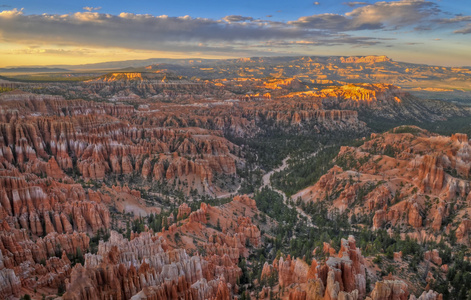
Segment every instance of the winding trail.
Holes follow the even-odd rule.
[[[275,190],[271,185],[270,178],[275,172],[279,172],[284,170],[285,169],[290,165],[287,163],[290,158],[290,156],[287,156],[284,160],[283,158],[282,164],[281,166],[263,175],[262,180],[263,183],[261,188],[267,186],[274,190]],[[286,196],[283,192],[276,190],[278,193],[282,194],[283,197],[286,198]]]
[[[235,191],[231,192],[229,192],[222,194],[216,196],[216,198],[220,199],[223,198],[231,197],[231,198],[238,194],[239,191],[242,186],[242,182],[241,182]]]
[[[318,227],[312,223],[312,219],[310,215],[306,214],[301,208],[296,206],[292,206],[288,201],[289,199],[286,194],[282,191],[273,187],[270,181],[270,178],[274,173],[284,171],[289,165],[288,161],[291,157],[289,155],[283,159],[281,166],[270,171],[264,174],[262,178],[262,185],[259,189],[259,191],[266,187],[267,187],[281,195],[283,199],[284,204],[291,209],[296,209],[299,218],[303,217],[308,220],[307,225],[309,227]],[[242,184],[240,184],[238,188],[234,192],[229,192],[216,196],[216,198],[221,198],[232,197],[238,194],[239,189],[241,188]],[[303,160],[316,156],[322,149],[321,148],[316,151],[310,154],[303,158]]]
[[[279,172],[285,170],[289,166],[288,161],[291,157],[287,156],[282,162],[281,166],[263,175],[262,180],[263,183],[260,190],[265,187],[269,187],[272,190],[282,195],[284,204],[290,208],[290,209],[295,208],[298,214],[298,217],[301,216],[305,217],[308,221],[307,226],[312,227],[316,227],[312,222],[311,216],[307,214],[299,207],[290,205],[288,202],[288,198],[284,192],[275,188],[271,185],[270,178],[275,172]],[[321,149],[318,150],[303,158],[303,160],[316,156]]]

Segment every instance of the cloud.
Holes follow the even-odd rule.
[[[101,9],[103,7],[93,7],[85,6],[87,7],[83,7],[83,9],[90,12],[95,11],[97,11]]]
[[[377,2],[373,4],[357,8],[345,15],[352,18],[353,18],[353,25],[360,26],[366,24],[382,24],[383,27],[391,27],[395,29],[410,25],[415,25],[422,21],[427,20],[441,12],[441,11],[435,3],[423,0],[401,0],[403,1],[381,2]]]
[[[319,14],[304,16],[292,21],[276,21],[256,19],[250,16],[228,15],[221,19],[197,18],[189,16],[174,17],[165,15],[156,16],[148,14],[121,13],[117,15],[98,12],[99,7],[83,7],[86,11],[62,15],[56,14],[25,14],[23,10],[13,9],[0,12],[0,42],[30,45],[40,45],[47,49],[49,45],[90,48],[98,47],[156,51],[202,52],[207,51],[213,53],[245,51],[247,46],[256,47],[265,43],[308,46],[329,45],[350,45],[362,47],[385,43],[385,39],[370,37],[358,37],[360,31],[363,35],[370,30],[394,30],[407,26],[410,32],[424,30],[439,22],[455,23],[468,21],[467,16],[456,16],[450,19],[440,19],[440,10],[435,3],[423,0],[402,0],[388,2],[384,1],[368,4],[364,2],[345,2],[349,5],[365,5],[353,9],[345,14]],[[456,29],[455,33],[469,33],[469,28]]]
[[[437,5],[433,2],[422,0],[403,0],[388,2],[383,1],[356,8],[344,15],[336,14],[320,14],[309,16],[304,16],[295,21],[289,21],[288,24],[297,26],[303,28],[308,28],[320,30],[325,30],[333,32],[340,32],[364,30],[375,30],[379,29],[390,30],[396,30],[403,27],[416,25],[417,29],[424,28],[428,28],[432,18],[441,12]],[[346,2],[347,5],[352,6],[368,4],[365,2]]]
[[[456,29],[452,33],[459,34],[466,34],[471,33],[471,16],[458,14],[451,18],[442,18],[434,19],[432,22],[434,27],[442,29],[447,28],[452,28]],[[457,29],[455,28],[460,27]]]
[[[309,40],[287,41],[269,41],[256,46],[259,47],[270,47],[274,48],[279,47],[293,48],[303,46],[307,47],[318,46],[329,46],[348,45],[356,47],[365,47],[380,44],[386,41],[395,40],[395,39],[386,38],[366,37],[355,37],[344,34],[337,34],[334,39],[324,38],[316,39],[315,41]]]
[[[367,5],[370,3],[364,2],[344,2],[343,5],[347,5],[348,6],[353,7],[361,5]]]
[[[254,41],[276,39],[291,39],[313,38],[324,35],[323,33],[307,30],[282,23],[259,21],[250,17],[236,16],[228,16],[223,20],[217,20],[202,18],[193,18],[189,16],[175,17],[163,16],[154,16],[147,14],[122,13],[118,15],[114,15],[95,12],[80,12],[64,15],[51,14],[33,15],[27,15],[15,8],[14,10],[0,12],[0,40],[12,43],[35,44],[43,45],[47,44],[96,47],[115,47],[133,49],[158,50],[163,51],[173,49],[188,51],[203,48],[197,43],[210,43],[204,50],[210,51],[214,50],[210,44],[219,42]]]
[[[255,20],[251,17],[247,17],[239,15],[230,15],[225,17],[222,19],[229,23],[236,22],[240,22],[251,21]]]
[[[17,16],[19,16],[23,14],[23,8],[19,10],[16,8],[12,9],[14,10],[10,10],[0,11],[0,18],[6,19],[11,18]],[[1,31],[1,27],[0,29]]]
[[[383,43],[385,41],[390,41],[395,39],[387,38],[364,37],[357,37],[351,36],[344,34],[340,34],[334,39],[333,39],[329,42],[330,41],[325,41],[326,44],[330,46],[339,45],[351,45],[357,47],[366,47],[375,45]]]
[[[471,16],[465,16],[459,15],[461,16],[456,16],[453,18],[448,18],[438,19],[437,22],[441,24],[450,24],[466,22],[471,22]]]
[[[33,47],[29,47],[26,49],[19,49],[11,50],[10,53],[13,54],[26,54],[47,55],[62,55],[83,56],[88,55],[96,53],[96,51],[89,49],[66,49],[40,48],[36,46],[35,46]]]
[[[357,22],[355,19],[346,17],[342,15],[334,14],[321,14],[301,17],[297,20],[288,22],[288,24],[295,25],[302,28],[308,28],[322,30],[326,30],[335,32],[348,31],[362,30],[367,29],[379,29],[383,27],[381,22],[372,23],[362,22]]]
[[[469,24],[464,28],[457,30],[454,31],[454,33],[461,34],[470,34],[471,32],[471,23]]]

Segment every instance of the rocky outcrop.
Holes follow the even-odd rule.
[[[399,262],[403,261],[402,260],[403,253],[401,252],[403,251],[398,251],[400,252],[394,252],[394,258],[393,256],[394,261]]]
[[[110,222],[109,212],[101,201],[100,194],[96,194],[92,192],[88,193],[80,186],[77,185],[38,180],[36,184],[31,181],[27,182],[19,173],[11,171],[0,171],[0,184],[4,189],[0,196],[0,202],[6,215],[8,215],[10,224],[14,227],[30,230],[33,235],[41,236],[53,232],[70,232],[74,229],[78,231],[86,231],[90,230],[95,232],[100,228],[109,228]],[[98,202],[89,200],[91,194]]]
[[[265,280],[266,280],[271,276],[273,275],[275,269],[272,265],[267,262],[265,262],[261,273],[261,277],[260,277],[262,281]]]
[[[246,217],[239,216],[237,220],[237,224],[236,233],[240,235],[243,242],[248,241],[249,244],[258,249],[261,245],[261,235],[260,231],[256,225],[252,224],[250,218]]]
[[[467,219],[464,219],[460,224],[457,229],[456,232],[456,236],[458,240],[463,242],[466,243],[470,241],[467,238],[469,235],[471,231],[471,220]]]
[[[439,191],[443,188],[444,178],[444,172],[443,167],[437,166],[439,159],[438,157],[434,157],[426,155],[423,158],[422,162],[419,167],[419,174],[418,181],[423,191],[430,189],[433,191]]]
[[[101,180],[110,175],[129,175],[137,173],[146,179],[151,178],[158,181],[175,181],[181,188],[185,185],[187,194],[194,189],[202,193],[204,187],[207,194],[216,188],[213,185],[214,174],[236,175],[235,166],[236,158],[229,153],[236,146],[221,137],[219,132],[200,128],[191,128],[186,124],[187,129],[175,131],[162,124],[157,129],[155,124],[147,125],[130,123],[127,119],[134,121],[131,116],[134,110],[124,110],[118,105],[101,104],[76,100],[66,105],[66,100],[58,96],[23,94],[17,94],[10,96],[3,96],[4,100],[2,107],[22,109],[23,118],[16,119],[9,123],[0,123],[0,148],[5,154],[3,160],[20,165],[22,171],[27,170],[41,176],[45,175],[55,179],[67,178],[64,174],[80,176],[85,180]],[[74,104],[77,110],[65,112],[60,109],[61,104],[68,109]],[[177,123],[175,127],[183,127]]]
[[[300,259],[293,259],[288,255],[286,259],[281,257],[275,267],[278,272],[278,281],[281,287],[288,286],[294,283],[305,283],[307,280],[307,275],[309,267],[305,262]]]
[[[56,288],[70,275],[71,267],[71,263],[68,256],[75,257],[88,250],[90,238],[86,234],[74,232],[73,234],[59,234],[55,232],[49,234],[43,238],[39,238],[35,242],[31,241],[25,229],[18,230],[10,227],[4,221],[0,235],[0,260],[2,264],[0,271],[3,276],[0,280],[2,287],[3,295],[18,295],[18,291],[23,287],[30,288]]]
[[[298,258],[294,260],[291,256],[283,257],[274,260],[272,265],[265,263],[262,270],[262,279],[268,278],[274,274],[278,273],[278,283],[281,288],[289,288],[289,296],[293,299],[363,299],[366,295],[366,273],[365,260],[360,251],[356,246],[354,238],[351,236],[348,240],[342,239],[341,249],[337,255],[335,251],[328,251],[331,247],[327,244],[324,245],[324,253],[330,256],[325,262],[319,262],[313,259],[310,267],[306,262]]]
[[[252,209],[257,209],[256,203],[255,200],[251,199],[249,196],[245,195],[240,195],[242,196],[235,196],[232,200],[240,202]]]
[[[442,260],[439,255],[439,251],[436,249],[431,250],[433,251],[426,251],[424,254],[424,259],[428,261],[430,261],[439,266],[442,265]]]
[[[376,282],[375,286],[371,294],[370,299],[373,300],[408,300],[409,294],[407,284],[400,280],[385,280]]]
[[[383,134],[372,134],[371,138],[358,147],[342,147],[336,159],[339,166],[335,166],[319,179],[316,184],[297,193],[292,198],[317,202],[324,201],[330,211],[347,212],[351,221],[358,222],[359,218],[372,218],[372,229],[399,228],[404,235],[439,242],[441,232],[454,229],[458,242],[466,244],[469,231],[469,221],[464,218],[455,222],[450,220],[451,207],[456,207],[453,201],[468,201],[471,185],[468,175],[471,164],[470,155],[471,147],[466,136],[458,135],[451,137],[438,136],[414,126],[402,126]],[[463,202],[457,214],[465,216],[468,205]]]
[[[371,293],[366,294],[367,262],[356,245],[355,239],[351,236],[347,239],[342,239],[340,249],[338,253],[328,250],[332,247],[325,242],[323,252],[329,256],[325,261],[317,261],[313,259],[310,268],[302,259],[294,259],[289,256],[275,259],[272,265],[265,263],[262,270],[262,282],[278,272],[278,286],[271,289],[265,286],[259,295],[259,299],[266,299],[274,291],[281,291],[280,295],[287,299],[316,300],[338,300],[342,299],[353,300],[365,299],[372,300],[442,299],[442,295],[430,290],[424,291],[418,299],[413,295],[409,296],[409,286],[403,281],[391,275],[385,277],[380,281],[376,281],[374,288]],[[433,250],[426,253],[428,260],[428,256],[433,255]]]
[[[21,288],[21,284],[20,280],[12,269],[11,269],[4,268],[0,269],[0,296],[4,299],[6,299],[12,296],[18,297],[20,293]]]
[[[427,292],[425,291],[417,298],[413,295],[410,296],[409,300],[442,300],[443,298],[444,297],[440,294],[432,290],[430,290]]]
[[[177,220],[179,220],[185,218],[189,216],[191,212],[191,208],[185,203],[184,203],[180,205],[178,209]]]
[[[336,282],[339,286],[339,291],[343,291],[349,293],[356,291],[360,298],[364,297],[366,294],[366,273],[365,262],[360,250],[356,247],[354,238],[351,236],[348,240],[342,239],[341,244],[341,248],[337,257],[330,257],[327,261],[325,266],[320,268],[319,271],[320,278],[325,278],[326,271],[333,272]]]
[[[70,281],[67,281],[67,290],[62,299],[92,299],[105,297],[143,299],[175,299],[180,298],[205,299],[210,295],[215,295],[221,299],[228,299],[230,295],[230,289],[223,277],[217,277],[217,272],[227,267],[223,265],[211,270],[209,262],[200,256],[189,256],[184,249],[169,250],[163,239],[149,233],[136,234],[130,242],[116,232],[112,231],[108,242],[100,242],[97,255],[85,254],[85,266],[78,265],[73,268]]]

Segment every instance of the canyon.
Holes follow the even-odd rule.
[[[432,300],[453,299],[453,295],[466,296],[470,265],[471,205],[470,189],[471,147],[467,133],[471,112],[468,105],[420,98],[400,85],[420,77],[426,82],[431,67],[398,63],[384,56],[358,57],[251,58],[210,65],[206,62],[152,65],[95,75],[85,80],[40,82],[1,81],[0,107],[0,299],[219,299],[354,299],[409,299]],[[469,80],[469,69],[446,68],[435,71],[447,81],[451,74],[463,81]]]

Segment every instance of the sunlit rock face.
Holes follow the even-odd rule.
[[[470,183],[468,179],[471,167],[470,152],[471,147],[467,135],[457,134],[448,137],[436,135],[416,127],[399,127],[383,134],[374,134],[359,147],[342,147],[336,161],[338,165],[331,169],[314,185],[293,196],[307,202],[325,201],[327,195],[337,195],[331,200],[330,209],[350,210],[352,215],[373,214],[371,230],[405,226],[411,230],[404,230],[403,235],[408,235],[413,238],[424,238],[428,240],[437,240],[437,233],[446,233],[452,230],[459,243],[469,244],[469,220],[465,217],[452,224],[442,224],[450,214],[451,201],[469,201]],[[465,216],[468,206],[460,206],[459,215]],[[359,194],[363,194],[361,201],[357,201]]]
[[[390,276],[376,282],[371,292],[366,292],[367,278],[371,273],[365,258],[357,247],[355,239],[351,236],[347,239],[342,239],[340,249],[337,254],[329,244],[325,244],[323,251],[329,257],[324,261],[318,261],[314,258],[310,266],[300,258],[294,259],[289,256],[276,259],[273,264],[265,263],[262,272],[262,278],[268,278],[274,274],[278,274],[278,283],[273,287],[264,287],[257,297],[268,300],[270,294],[274,292],[288,299],[299,299],[303,300],[312,299],[384,299],[417,299],[413,295],[409,298],[409,286],[400,279]],[[430,290],[424,292],[418,299],[442,299],[442,295]]]

